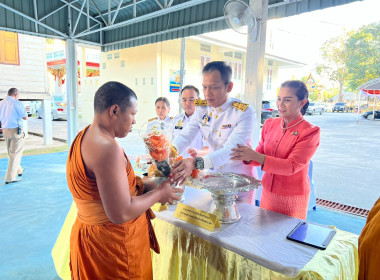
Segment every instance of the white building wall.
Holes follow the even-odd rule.
[[[0,64],[0,93],[6,93],[11,87],[15,87],[19,89],[22,99],[28,99],[28,95],[32,95],[34,93],[48,93],[48,85],[46,61],[45,46],[45,39],[43,38],[20,34],[18,36],[19,51],[20,65],[14,65]]]

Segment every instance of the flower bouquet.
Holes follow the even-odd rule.
[[[152,158],[152,162],[155,166],[148,169],[148,173],[154,173],[155,177],[168,177],[171,171],[171,166],[169,157],[171,149],[173,149],[170,140],[171,131],[163,126],[155,125],[147,131],[146,129],[142,136],[145,144]],[[156,176],[160,174],[162,176]]]

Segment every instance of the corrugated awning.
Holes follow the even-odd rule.
[[[73,38],[78,42],[101,46],[103,51],[113,50],[195,35],[229,28],[224,19],[223,7],[227,0],[97,0],[14,0],[12,1],[0,1],[0,30],[10,31],[52,38],[68,39]],[[287,17],[316,10],[345,4],[359,0],[268,0],[268,19]],[[243,0],[248,4],[248,0]]]

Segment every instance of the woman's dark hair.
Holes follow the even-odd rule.
[[[155,106],[158,102],[162,101],[163,102],[170,108],[170,104],[169,100],[165,97],[160,97],[156,99],[155,104]]]
[[[304,115],[309,105],[309,101],[308,99],[309,93],[307,87],[305,83],[299,80],[288,80],[290,81],[286,81],[281,84],[281,88],[292,88],[296,90],[295,93],[297,97],[298,100],[301,101],[305,99],[307,100],[306,104],[301,108],[301,114]]]
[[[125,85],[119,82],[112,81],[104,84],[96,91],[94,99],[94,112],[100,113],[104,111],[111,106],[117,104],[123,113],[127,107],[131,106],[131,99],[134,98],[137,100],[137,97],[134,91]]]
[[[224,62],[222,61],[212,61],[214,62],[210,62],[204,66],[202,73],[202,74],[211,72],[217,70],[215,71],[219,71],[221,75],[221,77],[225,85],[228,85],[231,81],[232,71],[231,67]]]

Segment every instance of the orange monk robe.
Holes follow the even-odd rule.
[[[139,217],[121,224],[113,224],[106,216],[100,197],[96,181],[87,177],[81,154],[81,143],[88,126],[76,136],[70,150],[66,168],[68,185],[78,210],[77,218],[71,232],[70,243],[70,266],[72,279],[153,279],[150,247],[159,253],[159,247],[150,220],[154,215],[150,209]],[[126,171],[128,175],[129,189],[131,196],[140,195],[143,191],[141,179],[135,175],[131,164],[125,155],[128,165]]]
[[[366,223],[359,237],[359,280],[376,280],[380,279],[380,198],[379,198],[369,213]]]

